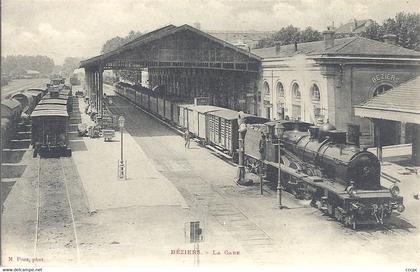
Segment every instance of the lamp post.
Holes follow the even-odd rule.
[[[275,126],[276,131],[277,135],[278,155],[278,172],[277,187],[277,191],[278,199],[279,209],[282,209],[283,208],[282,203],[282,194],[281,175],[281,142],[285,128],[284,127],[281,123],[277,122]]]
[[[127,179],[127,171],[126,167],[127,167],[125,160],[124,162],[123,151],[123,133],[125,120],[124,116],[121,115],[118,120],[120,128],[120,132],[121,152],[121,156],[120,160],[118,164],[118,178],[121,179]]]
[[[243,111],[239,112],[238,121],[238,125],[239,129],[238,130],[239,136],[238,143],[239,147],[238,158],[238,169],[237,184],[240,185],[247,185],[247,182],[245,182],[245,176],[244,155],[244,135],[246,131],[246,127],[244,117],[243,119],[244,113],[242,112]]]

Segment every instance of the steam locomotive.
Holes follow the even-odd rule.
[[[296,121],[283,120],[254,125],[247,125],[244,140],[245,165],[249,171],[257,173],[261,171],[265,172],[268,179],[277,180],[279,163],[278,149],[280,146],[280,174],[281,186],[298,198],[305,199],[311,199],[311,206],[316,207],[346,225],[354,229],[363,224],[383,224],[390,216],[393,211],[403,212],[405,208],[403,204],[403,199],[399,194],[399,189],[394,183],[388,188],[381,185],[380,176],[380,162],[374,154],[358,147],[358,139],[347,142],[346,132],[336,130],[329,122],[320,127],[314,126],[308,123]],[[277,135],[276,128],[280,123],[284,129],[283,135]]]

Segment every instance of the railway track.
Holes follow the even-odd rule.
[[[71,199],[70,199],[66,176],[61,158],[56,158],[44,159],[38,158],[38,176],[37,183],[36,220],[34,244],[34,258],[42,258],[44,262],[61,264],[64,263],[80,263],[80,253],[78,245],[77,231],[73,212]]]
[[[275,243],[271,237],[259,226],[249,218],[239,209],[232,204],[226,195],[225,189],[212,184],[195,173],[186,161],[181,158],[172,158],[169,160],[161,157],[156,164],[159,165],[159,171],[169,178],[186,199],[190,199],[189,206],[197,209],[197,213],[209,215],[225,229],[235,240],[239,242],[255,263],[262,264],[267,263],[267,256],[274,256],[277,251]],[[126,129],[129,129],[136,126],[141,126],[141,121],[126,112],[129,108],[131,112],[132,107],[126,108],[114,105],[110,110],[115,114],[124,114],[127,121]],[[189,178],[183,179],[174,178],[177,176],[182,176],[183,172]],[[265,194],[270,192],[265,190]]]

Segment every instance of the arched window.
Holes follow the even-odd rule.
[[[297,83],[293,83],[292,88],[292,117],[295,119],[300,120],[301,118],[301,97],[300,88],[298,84]]]
[[[283,85],[281,82],[278,82],[276,86],[277,96],[277,118],[280,119],[284,119],[284,110],[285,112],[284,97],[285,95]]]
[[[269,95],[270,93],[270,88],[268,83],[266,82],[264,82],[263,87],[264,95]]]
[[[278,82],[276,87],[277,91],[277,97],[284,97],[284,91],[283,84],[280,82]]]
[[[295,100],[299,100],[301,99],[301,95],[299,85],[296,83],[294,83],[292,87],[292,91],[293,99]]]
[[[311,88],[311,91],[312,101],[318,101],[319,103],[320,99],[320,92],[318,86],[315,84],[313,84]]]
[[[389,90],[393,88],[393,86],[387,84],[383,84],[383,85],[378,86],[375,90],[373,94],[374,97],[383,93],[384,93]]]

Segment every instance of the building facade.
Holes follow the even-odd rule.
[[[373,124],[369,120],[357,117],[354,113],[354,106],[393,88],[415,76],[420,74],[420,52],[413,51],[396,46],[391,38],[384,43],[360,37],[350,37],[339,39],[334,39],[334,31],[325,31],[324,36],[324,41],[287,45],[253,50],[255,54],[263,58],[261,76],[259,87],[259,115],[273,119],[287,117],[313,123],[320,123],[328,121],[341,130],[347,130],[347,124],[355,124],[360,125],[361,135],[361,144],[369,146],[375,145]],[[386,137],[382,139],[384,145],[403,143],[408,142],[405,124],[399,124],[391,121],[387,126],[388,133]]]

